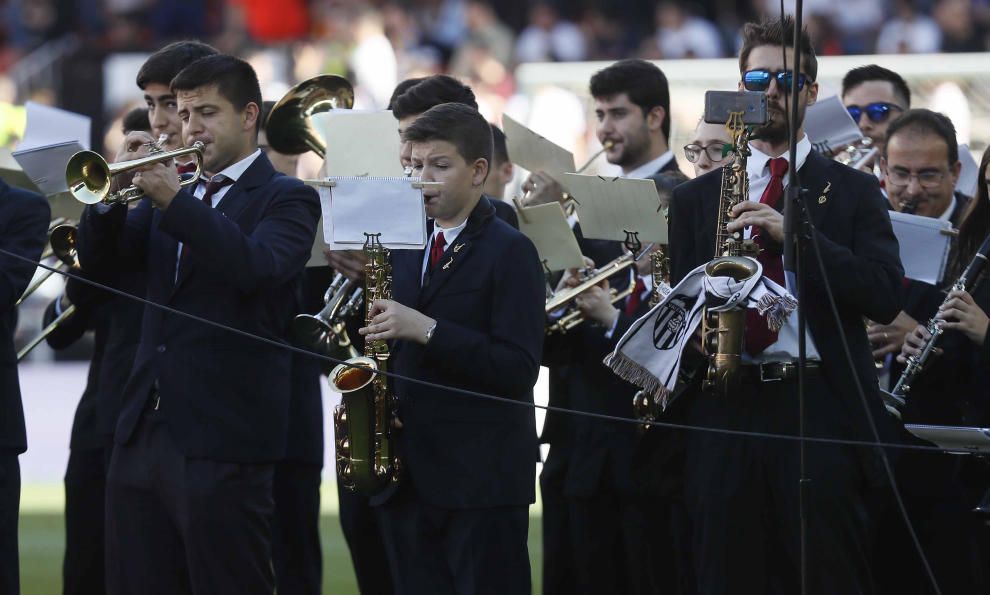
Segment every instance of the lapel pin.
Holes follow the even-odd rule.
[[[831,182],[828,182],[822,193],[818,198],[818,204],[824,204],[827,200],[827,196],[830,191],[831,187]]]
[[[443,270],[447,270],[453,262],[453,257],[452,257],[442,266]]]
[[[454,246],[453,251],[454,253],[458,253],[464,246],[466,244],[462,243],[461,243]]]

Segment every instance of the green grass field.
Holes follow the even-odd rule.
[[[22,595],[57,595],[62,592],[61,568],[65,537],[62,513],[63,504],[61,488],[56,486],[25,486],[22,495],[22,510],[20,520],[20,546]],[[348,551],[338,522],[336,494],[332,485],[324,487],[323,495],[324,509],[320,525],[324,563],[323,594],[348,595],[358,593]],[[529,543],[533,576],[534,594],[539,592],[541,570],[542,548],[540,517],[531,515]]]

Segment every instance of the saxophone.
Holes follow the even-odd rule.
[[[760,249],[752,239],[743,239],[742,230],[731,233],[726,230],[726,226],[733,218],[730,212],[734,206],[748,199],[749,182],[746,167],[748,157],[751,153],[748,145],[749,133],[742,121],[742,112],[734,112],[726,124],[733,141],[733,161],[722,168],[721,187],[716,233],[715,250],[716,257],[705,266],[705,274],[710,277],[730,277],[737,281],[743,281],[758,273],[758,263],[754,260]],[[706,307],[702,319],[702,341],[709,359],[709,364],[704,384],[706,388],[714,388],[719,394],[726,394],[738,376],[745,333],[746,312],[744,307],[737,307],[727,311],[713,312]]]
[[[341,394],[341,403],[334,412],[337,475],[343,486],[349,490],[371,495],[381,491],[399,479],[400,463],[396,455],[391,432],[391,418],[394,402],[384,375],[389,354],[387,340],[366,340],[363,357],[354,357],[335,367],[329,375],[331,388]],[[367,234],[364,250],[369,262],[365,266],[366,285],[365,323],[370,326],[372,307],[375,300],[391,298],[391,270],[388,251],[381,245],[378,234]]]

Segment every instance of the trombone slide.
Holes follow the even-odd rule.
[[[17,354],[17,361],[20,361],[46,338],[61,324],[73,316],[76,311],[76,305],[72,304],[67,308],[47,326],[43,329],[41,333],[22,348]]]

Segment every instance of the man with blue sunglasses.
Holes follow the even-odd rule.
[[[805,306],[808,365],[805,372],[804,411],[800,411],[797,379],[798,335],[796,316],[792,314],[776,334],[758,317],[748,319],[739,378],[725,396],[696,382],[679,399],[683,409],[677,419],[689,425],[746,432],[798,435],[802,413],[806,437],[872,440],[856,384],[863,387],[873,418],[882,423],[883,413],[863,317],[889,322],[899,313],[902,271],[897,246],[876,178],[814,153],[803,128],[804,109],[818,98],[817,61],[807,33],[801,33],[802,61],[795,66],[793,52],[794,22],[789,18],[744,26],[740,59],[740,88],[766,93],[771,122],[754,133],[747,165],[748,199],[735,206],[727,230],[758,238],[763,275],[784,286],[782,259],[784,191],[790,164],[788,122],[791,84],[798,87],[796,164],[816,242],[822,268],[808,244],[800,264],[805,284],[799,296],[790,282],[785,285]],[[805,549],[808,594],[872,593],[867,497],[880,477],[872,451],[806,442],[804,454],[806,484],[801,484],[800,451],[796,442],[698,431],[684,433],[684,498],[690,518],[697,593],[701,595],[765,594],[790,595],[801,592],[802,545]],[[671,281],[674,285],[714,256],[722,173],[716,170],[674,188],[669,214]],[[827,277],[839,317],[834,316],[823,277]],[[803,493],[805,528],[800,522],[801,485],[807,486]],[[839,330],[847,339],[853,365],[851,369]],[[703,378],[707,360],[698,369],[695,378]]]
[[[876,148],[876,156],[863,165],[862,169],[880,176],[878,156],[884,154],[887,129],[891,122],[897,118],[906,110],[910,108],[910,90],[903,78],[895,72],[874,64],[858,67],[851,70],[843,77],[841,99],[851,116],[865,136],[872,141],[872,146]]]

